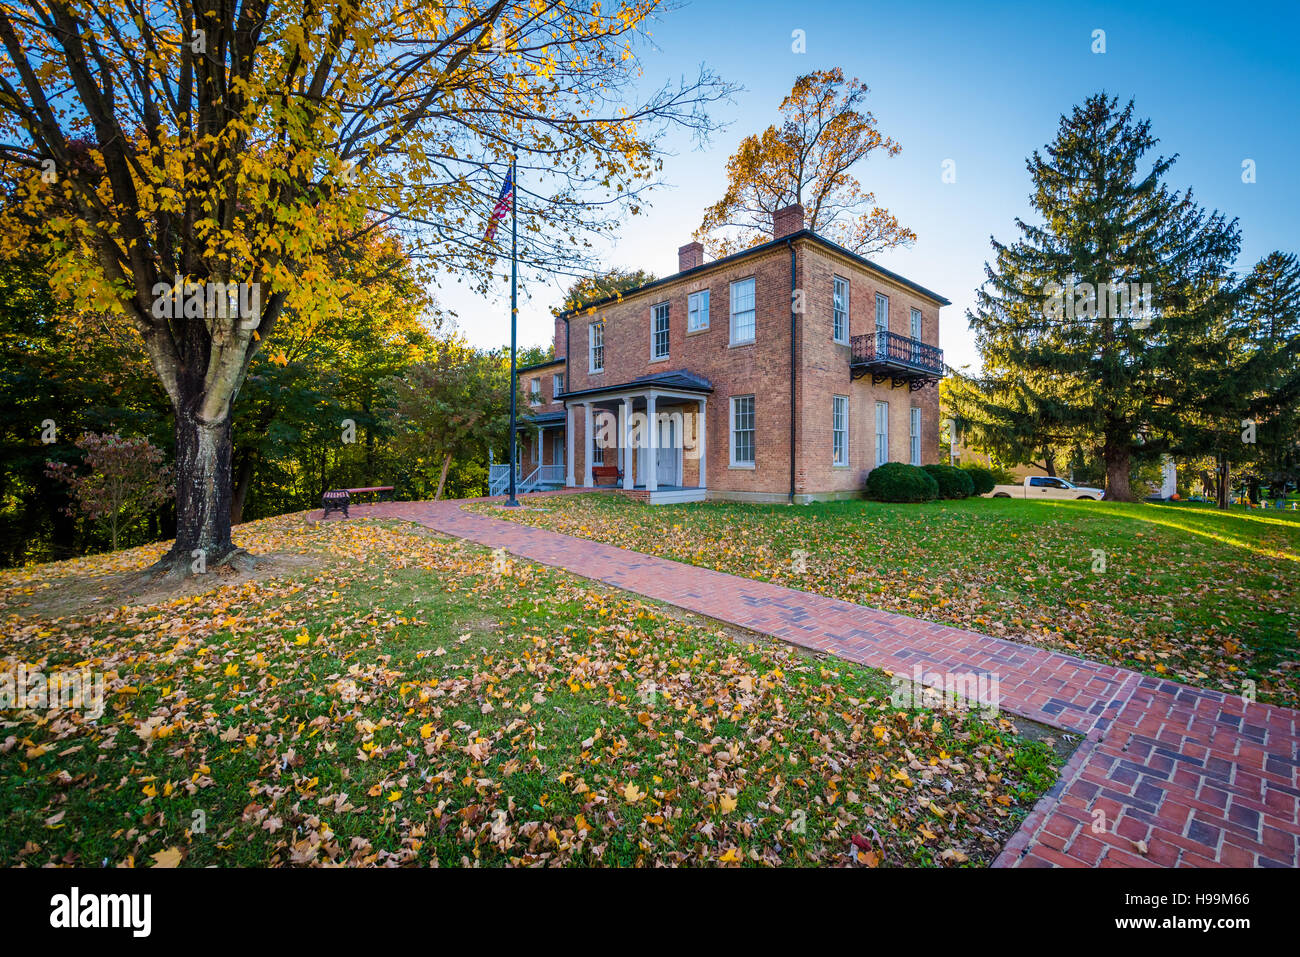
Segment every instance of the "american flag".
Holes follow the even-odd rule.
[[[513,169],[506,174],[498,200],[491,214],[485,236],[486,241],[493,241],[498,222],[506,217],[510,211],[512,202],[514,188]]]

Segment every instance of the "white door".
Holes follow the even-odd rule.
[[[675,417],[663,416],[658,423],[658,439],[656,480],[659,486],[671,485],[679,486],[682,480],[681,471],[682,456],[681,439]]]

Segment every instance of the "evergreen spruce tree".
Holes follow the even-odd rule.
[[[1144,159],[1157,143],[1148,120],[1135,120],[1133,103],[1120,107],[1117,99],[1098,93],[1062,117],[1055,140],[1026,161],[1034,189],[1030,202],[1042,221],[1033,224],[1016,219],[1020,237],[1009,245],[993,240],[994,257],[969,318],[987,375],[997,385],[982,394],[989,422],[1001,415],[1037,422],[1045,434],[1091,449],[1106,463],[1106,499],[1132,500],[1129,471],[1135,459],[1168,452],[1177,442],[1181,411],[1178,402],[1189,354],[1201,344],[1214,319],[1231,312],[1237,291],[1229,271],[1240,245],[1236,221],[1200,209],[1189,192],[1173,192],[1163,181],[1177,157]]]
[[[1257,355],[1251,380],[1258,385],[1247,409],[1247,416],[1257,423],[1256,443],[1258,451],[1256,466],[1260,478],[1276,490],[1300,482],[1300,258],[1275,250],[1257,264],[1247,279],[1242,310]]]

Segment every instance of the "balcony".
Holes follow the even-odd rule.
[[[944,373],[943,353],[940,348],[914,339],[882,330],[873,333],[852,337],[850,366],[853,379],[870,374],[873,386],[889,379],[894,387],[907,384],[912,392],[940,381]]]

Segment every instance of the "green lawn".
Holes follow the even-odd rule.
[[[3,669],[88,667],[107,678],[107,710],[96,722],[78,711],[0,710],[0,864],[101,866],[378,864],[383,865],[774,865],[851,863],[855,834],[865,838],[858,866],[987,864],[1054,777],[1068,743],[1027,725],[966,712],[895,709],[883,674],[832,659],[822,660],[521,560],[499,568],[487,552],[404,523],[355,521],[316,525],[288,516],[240,527],[237,541],[281,563],[279,572],[125,606],[113,602],[111,573],[146,565],[164,546],[0,574]]]
[[[1258,700],[1300,706],[1300,512],[1237,509],[1222,513],[1209,506],[977,499],[921,505],[898,505],[856,501],[793,507],[714,503],[650,507],[613,495],[593,494],[534,499],[531,508],[509,511],[486,505],[473,506],[492,514],[679,560],[1089,657],[1239,695],[1254,681]],[[794,553],[806,552],[801,572]]]

